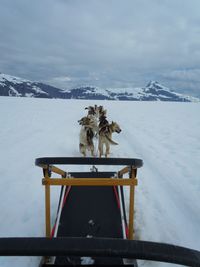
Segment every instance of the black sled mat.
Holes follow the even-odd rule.
[[[120,210],[114,190],[114,187],[110,186],[72,186],[63,206],[58,229],[57,237],[84,237],[89,238],[96,237],[119,238],[123,238],[122,224]],[[73,265],[90,264],[92,263],[96,265],[123,265],[123,260],[119,258],[93,258],[65,257],[56,257],[55,264],[60,265]],[[111,177],[115,173],[97,172],[93,172],[89,173],[71,173],[72,176],[81,178],[86,177],[102,177],[106,178]]]

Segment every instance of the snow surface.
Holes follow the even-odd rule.
[[[40,237],[45,235],[44,216],[44,188],[41,183],[42,175],[42,170],[34,165],[35,157],[80,156],[78,149],[79,142],[78,138],[80,129],[77,121],[86,114],[84,108],[89,105],[102,104],[107,110],[109,120],[117,121],[122,129],[122,133],[113,135],[113,140],[120,144],[116,146],[112,146],[111,157],[121,157],[142,158],[145,166],[138,170],[138,186],[136,187],[135,218],[136,239],[170,243],[200,250],[200,203],[199,199],[200,183],[199,165],[200,161],[200,103],[191,103],[108,101],[66,100],[24,98],[0,97],[0,123],[1,127],[0,140],[0,237]],[[37,266],[40,261],[40,257],[0,257],[0,267],[17,266]],[[59,188],[52,188],[52,223],[56,212]],[[138,266],[168,266],[168,264],[140,261]],[[86,171],[90,166],[76,167],[76,171]],[[125,189],[126,195],[128,200],[128,189]],[[109,166],[107,170],[111,170],[114,168]],[[74,170],[72,165],[70,170]]]

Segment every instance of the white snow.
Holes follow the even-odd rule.
[[[125,96],[130,98],[134,97],[134,98],[138,99],[142,96],[146,95],[146,94],[143,89],[143,88],[110,88],[106,88],[108,89],[98,87],[94,87],[94,91],[89,90],[85,92],[89,94],[95,94],[93,95],[99,94],[110,98],[111,94],[129,94]],[[116,99],[117,99],[117,96],[112,96]]]
[[[30,81],[17,77],[1,73],[0,74],[0,82],[5,82],[6,80],[15,84],[20,84],[24,82],[30,82]]]
[[[34,165],[35,157],[80,156],[78,148],[79,142],[78,138],[80,127],[77,121],[86,114],[85,107],[89,105],[102,104],[107,110],[109,120],[117,121],[122,129],[122,133],[113,135],[113,140],[117,142],[119,146],[112,146],[111,157],[121,157],[142,158],[145,166],[138,170],[138,186],[136,187],[135,218],[135,239],[155,241],[174,244],[200,250],[200,203],[199,199],[200,183],[199,165],[200,161],[200,103],[141,102],[68,100],[0,97],[0,123],[1,127],[0,138],[0,237],[41,237],[45,235],[44,206],[44,189],[41,183],[42,175],[42,170]],[[0,267],[6,267],[13,266],[30,267],[38,265],[40,257],[0,257]],[[59,188],[52,189],[52,223],[55,217]],[[138,266],[168,266],[168,264],[141,261]],[[76,167],[76,171],[82,171],[83,167]],[[128,199],[128,191],[126,187],[125,191]],[[108,166],[108,171],[113,169]]]
[[[15,96],[20,97],[21,95],[14,87],[10,85],[9,88],[10,88],[9,92],[9,96]]]
[[[32,85],[32,90],[33,90],[37,93],[43,93],[47,95],[48,95],[48,93],[42,90],[41,91],[41,87],[40,89],[39,87],[34,85],[33,87]]]
[[[149,88],[153,89],[156,87],[154,86],[158,86],[160,89],[170,92],[171,92],[173,91],[168,88],[162,85],[156,81],[150,81],[148,85],[146,86]]]

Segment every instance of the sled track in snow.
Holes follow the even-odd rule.
[[[178,242],[183,242],[194,246],[194,241],[198,249],[199,239],[191,240],[190,236],[200,236],[200,232],[199,228],[200,222],[200,214],[198,211],[198,202],[194,203],[191,201],[187,189],[183,190],[183,187],[178,184],[175,179],[176,177],[169,174],[169,170],[166,169],[166,173],[162,173],[165,166],[165,161],[163,158],[163,167],[160,167],[161,160],[157,161],[153,149],[153,144],[154,140],[148,137],[148,132],[143,132],[139,137],[129,132],[127,127],[123,131],[125,136],[120,143],[121,148],[122,147],[130,148],[126,153],[126,157],[135,155],[138,157],[143,158],[144,164],[143,169],[141,169],[139,177],[139,186],[142,179],[141,186],[146,187],[139,190],[146,193],[141,196],[145,202],[145,198],[148,204],[148,209],[152,208],[157,211],[157,217],[160,217],[157,222],[157,226],[159,230],[162,226],[158,224],[163,221],[164,226],[168,225],[169,229],[163,229],[163,242],[166,238],[169,242],[174,240],[174,234],[176,237]],[[145,222],[145,211],[140,211],[140,207],[135,207],[142,216]],[[149,144],[141,142],[143,134],[144,136],[144,140],[149,140]],[[176,215],[182,223],[180,226],[175,220]],[[157,159],[163,156],[161,155],[157,155]],[[172,233],[171,229],[175,231]],[[190,234],[194,231],[194,234]],[[140,197],[138,193],[138,197]]]

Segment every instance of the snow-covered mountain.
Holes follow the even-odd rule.
[[[87,99],[110,100],[119,100],[142,101],[167,101],[188,102],[199,101],[199,99],[193,97],[180,94],[173,91],[155,81],[150,81],[145,88],[110,88],[106,89],[95,87],[83,87],[62,92],[68,96],[67,98],[82,99]]]
[[[34,82],[17,77],[0,73],[0,95],[3,96],[10,96],[25,97],[54,98],[61,98],[63,95],[59,93],[63,90],[42,83],[36,82]]]
[[[140,88],[101,88],[89,86],[85,87],[81,87],[68,90],[64,90],[45,84],[37,82],[34,82],[16,77],[0,73],[0,95],[3,96],[31,97],[48,98],[76,99],[101,100],[114,100],[147,101],[167,101],[188,102],[199,101],[199,99],[193,97],[187,96],[177,93],[162,85],[155,81],[150,81],[146,87]]]

